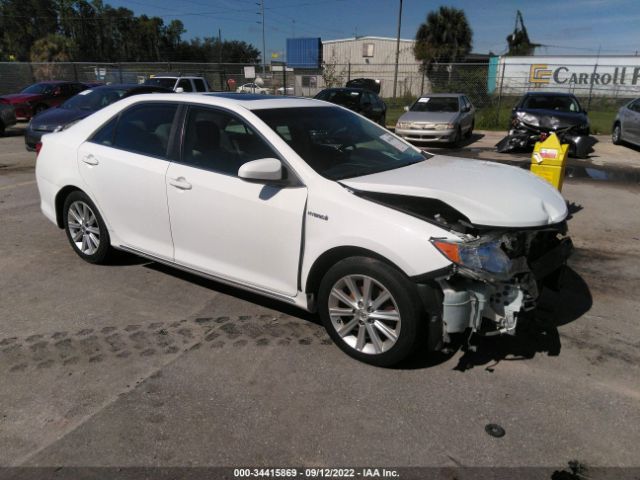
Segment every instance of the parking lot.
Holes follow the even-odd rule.
[[[8,466],[451,466],[545,466],[552,472],[575,460],[586,467],[615,466],[637,467],[640,451],[640,300],[636,290],[640,283],[640,151],[629,147],[615,147],[603,136],[589,160],[571,160],[563,193],[573,208],[569,228],[577,250],[570,261],[571,271],[561,293],[545,292],[538,323],[522,330],[517,338],[489,338],[480,343],[476,352],[459,350],[449,355],[418,355],[397,369],[381,369],[357,362],[335,348],[314,316],[281,304],[125,254],[112,266],[94,266],[80,260],[69,246],[63,233],[41,215],[34,175],[35,154],[26,152],[19,128],[0,141],[0,464]],[[455,153],[464,157],[527,163],[528,154],[502,155],[493,152],[493,134],[481,132]],[[489,423],[501,424],[507,434],[500,439],[484,432]],[[450,152],[437,146],[433,152]]]

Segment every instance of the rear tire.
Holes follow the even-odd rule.
[[[403,274],[396,269],[380,261],[365,257],[349,257],[335,264],[325,275],[321,282],[318,294],[318,310],[327,332],[340,349],[352,357],[369,364],[385,367],[394,365],[411,355],[422,340],[425,329],[425,315],[414,284]]]
[[[40,113],[48,108],[46,105],[41,104],[34,107],[33,111],[33,115],[34,117]]]
[[[474,123],[473,121],[468,131],[466,132],[465,137],[466,138],[468,139],[472,137],[473,132],[474,128]]]
[[[106,225],[96,207],[86,194],[80,191],[74,191],[66,197],[63,208],[63,225],[69,241],[75,252],[84,260],[90,263],[98,264],[107,263],[111,250],[109,234]]]
[[[620,145],[622,142],[621,127],[619,123],[615,123],[612,133],[612,143],[615,145]]]

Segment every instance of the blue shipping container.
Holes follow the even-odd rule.
[[[291,38],[287,39],[286,44],[287,66],[295,68],[319,68],[322,62],[322,45],[320,37],[316,38]]]

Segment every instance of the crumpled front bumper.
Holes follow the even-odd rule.
[[[544,254],[529,262],[519,262],[526,267],[510,278],[499,278],[486,272],[471,271],[456,265],[450,271],[435,280],[442,290],[441,305],[441,337],[446,341],[449,334],[460,333],[470,329],[474,332],[487,335],[498,334],[515,334],[518,321],[524,313],[535,309],[540,290],[545,287],[557,290],[568,259],[573,249],[571,239],[566,236]],[[432,326],[430,324],[431,334],[435,333]],[[432,340],[433,345],[439,343]]]

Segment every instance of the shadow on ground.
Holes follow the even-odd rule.
[[[315,315],[292,305],[253,293],[193,274],[182,271],[172,267],[153,262],[149,262],[144,265],[147,268],[167,274],[172,276],[226,295],[232,296],[251,303],[280,312],[284,314],[304,320],[316,324],[321,324],[319,318]]]

